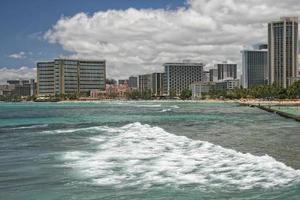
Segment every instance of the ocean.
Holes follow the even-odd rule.
[[[54,200],[68,199],[73,200],[120,199],[124,200],[147,199],[151,200],[178,199],[213,199],[252,200],[261,199],[300,200],[300,123],[255,108],[240,106],[234,103],[210,103],[173,101],[132,101],[128,102],[116,101],[106,102],[32,103],[0,103],[0,200]]]

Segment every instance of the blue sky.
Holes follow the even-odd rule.
[[[50,60],[61,56],[74,58],[91,59],[105,59],[107,64],[107,77],[121,79],[128,78],[128,76],[163,71],[163,62],[179,62],[183,60],[188,60],[205,63],[207,69],[213,68],[215,64],[225,61],[238,64],[238,73],[241,73],[241,50],[250,48],[254,45],[267,42],[267,23],[278,19],[282,16],[300,16],[300,7],[299,0],[164,0],[0,0],[0,84],[8,79],[21,78],[35,78],[36,74],[35,69],[37,61]]]
[[[60,45],[56,44],[49,44],[49,42],[43,39],[43,35],[63,16],[72,16],[80,12],[91,14],[98,11],[105,11],[109,9],[114,9],[123,10],[131,7],[139,9],[140,8],[151,8],[155,9],[160,8],[166,8],[173,9],[184,5],[184,0],[1,0],[0,5],[0,25],[1,29],[0,34],[0,42],[1,46],[0,51],[0,68],[18,68],[22,66],[34,67],[37,60],[45,60],[57,57],[60,55],[67,55],[68,53],[64,51]],[[20,58],[14,58],[13,54],[17,54],[21,56]],[[23,56],[21,55],[20,52],[24,52]]]

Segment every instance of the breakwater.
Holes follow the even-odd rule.
[[[274,109],[269,105],[252,104],[248,104],[242,103],[240,105],[244,106],[255,107],[268,112],[272,113],[277,114],[283,117],[296,120],[296,121],[300,122],[300,116],[285,112],[275,109]]]

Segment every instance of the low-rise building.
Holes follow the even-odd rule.
[[[105,94],[106,92],[106,98],[109,99],[121,98],[122,99],[128,97],[126,96],[127,94],[130,90],[131,89],[127,86],[129,85],[125,83],[125,84],[120,85],[112,84],[106,84],[106,89]]]
[[[224,80],[216,83],[216,90],[232,90],[240,87],[240,80],[238,79],[226,79],[228,80]]]
[[[203,95],[208,94],[210,91],[215,90],[216,84],[217,83],[211,82],[204,82],[206,83],[200,82],[196,82],[198,83],[192,83],[190,87],[190,88],[192,92],[192,98],[193,100],[197,100],[202,99]]]

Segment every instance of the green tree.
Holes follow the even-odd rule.
[[[129,99],[133,99],[136,100],[141,98],[141,94],[138,90],[134,90],[130,92],[129,92],[126,94]]]
[[[183,100],[190,99],[192,95],[192,91],[188,89],[184,89],[184,91],[183,89],[180,95],[180,98]]]
[[[297,81],[295,82],[290,86],[289,87],[287,90],[287,95],[288,97],[293,99],[298,98],[300,98],[300,81]]]
[[[169,98],[170,97],[176,97],[177,95],[175,90],[170,90]]]
[[[152,92],[149,88],[148,90],[142,92],[141,94],[141,98],[145,100],[149,100],[152,99]]]

